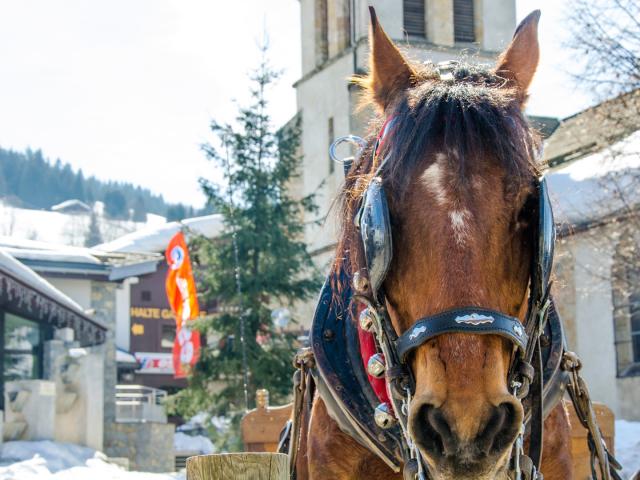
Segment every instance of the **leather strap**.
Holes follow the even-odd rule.
[[[540,471],[543,448],[544,422],[543,409],[543,380],[542,375],[543,369],[540,342],[538,337],[532,361],[534,362],[536,373],[530,388],[531,402],[531,416],[530,435],[529,450],[528,455],[531,459],[537,471]]]
[[[401,361],[406,362],[408,355],[414,350],[434,337],[447,333],[466,333],[499,335],[515,344],[523,354],[525,350],[528,338],[519,319],[493,310],[473,307],[465,307],[446,311],[433,316],[422,318],[398,338],[396,342],[396,348]]]

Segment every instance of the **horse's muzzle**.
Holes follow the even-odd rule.
[[[461,426],[465,419],[461,418],[453,419],[449,418],[444,408],[439,408],[427,403],[412,406],[412,414],[410,420],[410,429],[418,446],[428,462],[434,469],[449,472],[450,478],[482,478],[490,472],[496,472],[504,467],[510,450],[519,432],[523,417],[523,409],[521,404],[516,398],[506,399],[496,406],[490,406],[486,416],[487,420],[479,426],[474,436],[465,438],[457,432],[464,430]]]

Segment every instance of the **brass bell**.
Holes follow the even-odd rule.
[[[372,332],[374,329],[374,323],[375,321],[373,312],[368,308],[364,308],[361,312],[359,316],[359,324],[361,329],[368,332]]]
[[[385,429],[391,428],[397,421],[393,413],[391,408],[388,403],[384,402],[376,406],[374,413],[374,421],[380,428]]]
[[[368,290],[369,286],[369,282],[367,276],[360,272],[355,272],[352,282],[355,292],[359,294],[366,294]]]
[[[367,372],[372,376],[376,378],[380,378],[384,376],[385,370],[385,363],[384,354],[376,353],[369,358],[367,365]]]

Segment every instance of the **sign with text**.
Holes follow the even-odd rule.
[[[141,367],[135,373],[154,374],[174,374],[175,372],[173,362],[173,355],[170,353],[146,352],[136,352],[134,355]]]
[[[132,306],[130,309],[130,318],[155,319],[171,319],[175,318],[175,314],[170,309],[154,307],[146,307]],[[202,317],[208,313],[205,311],[200,311],[198,316]]]

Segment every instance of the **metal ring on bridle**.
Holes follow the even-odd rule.
[[[329,149],[329,154],[331,159],[336,162],[343,164],[353,162],[354,158],[358,157],[367,145],[364,139],[358,136],[352,135],[347,135],[345,136],[341,136],[334,140]],[[339,158],[336,151],[338,146],[343,143],[349,143],[358,146],[358,150],[354,156]]]

